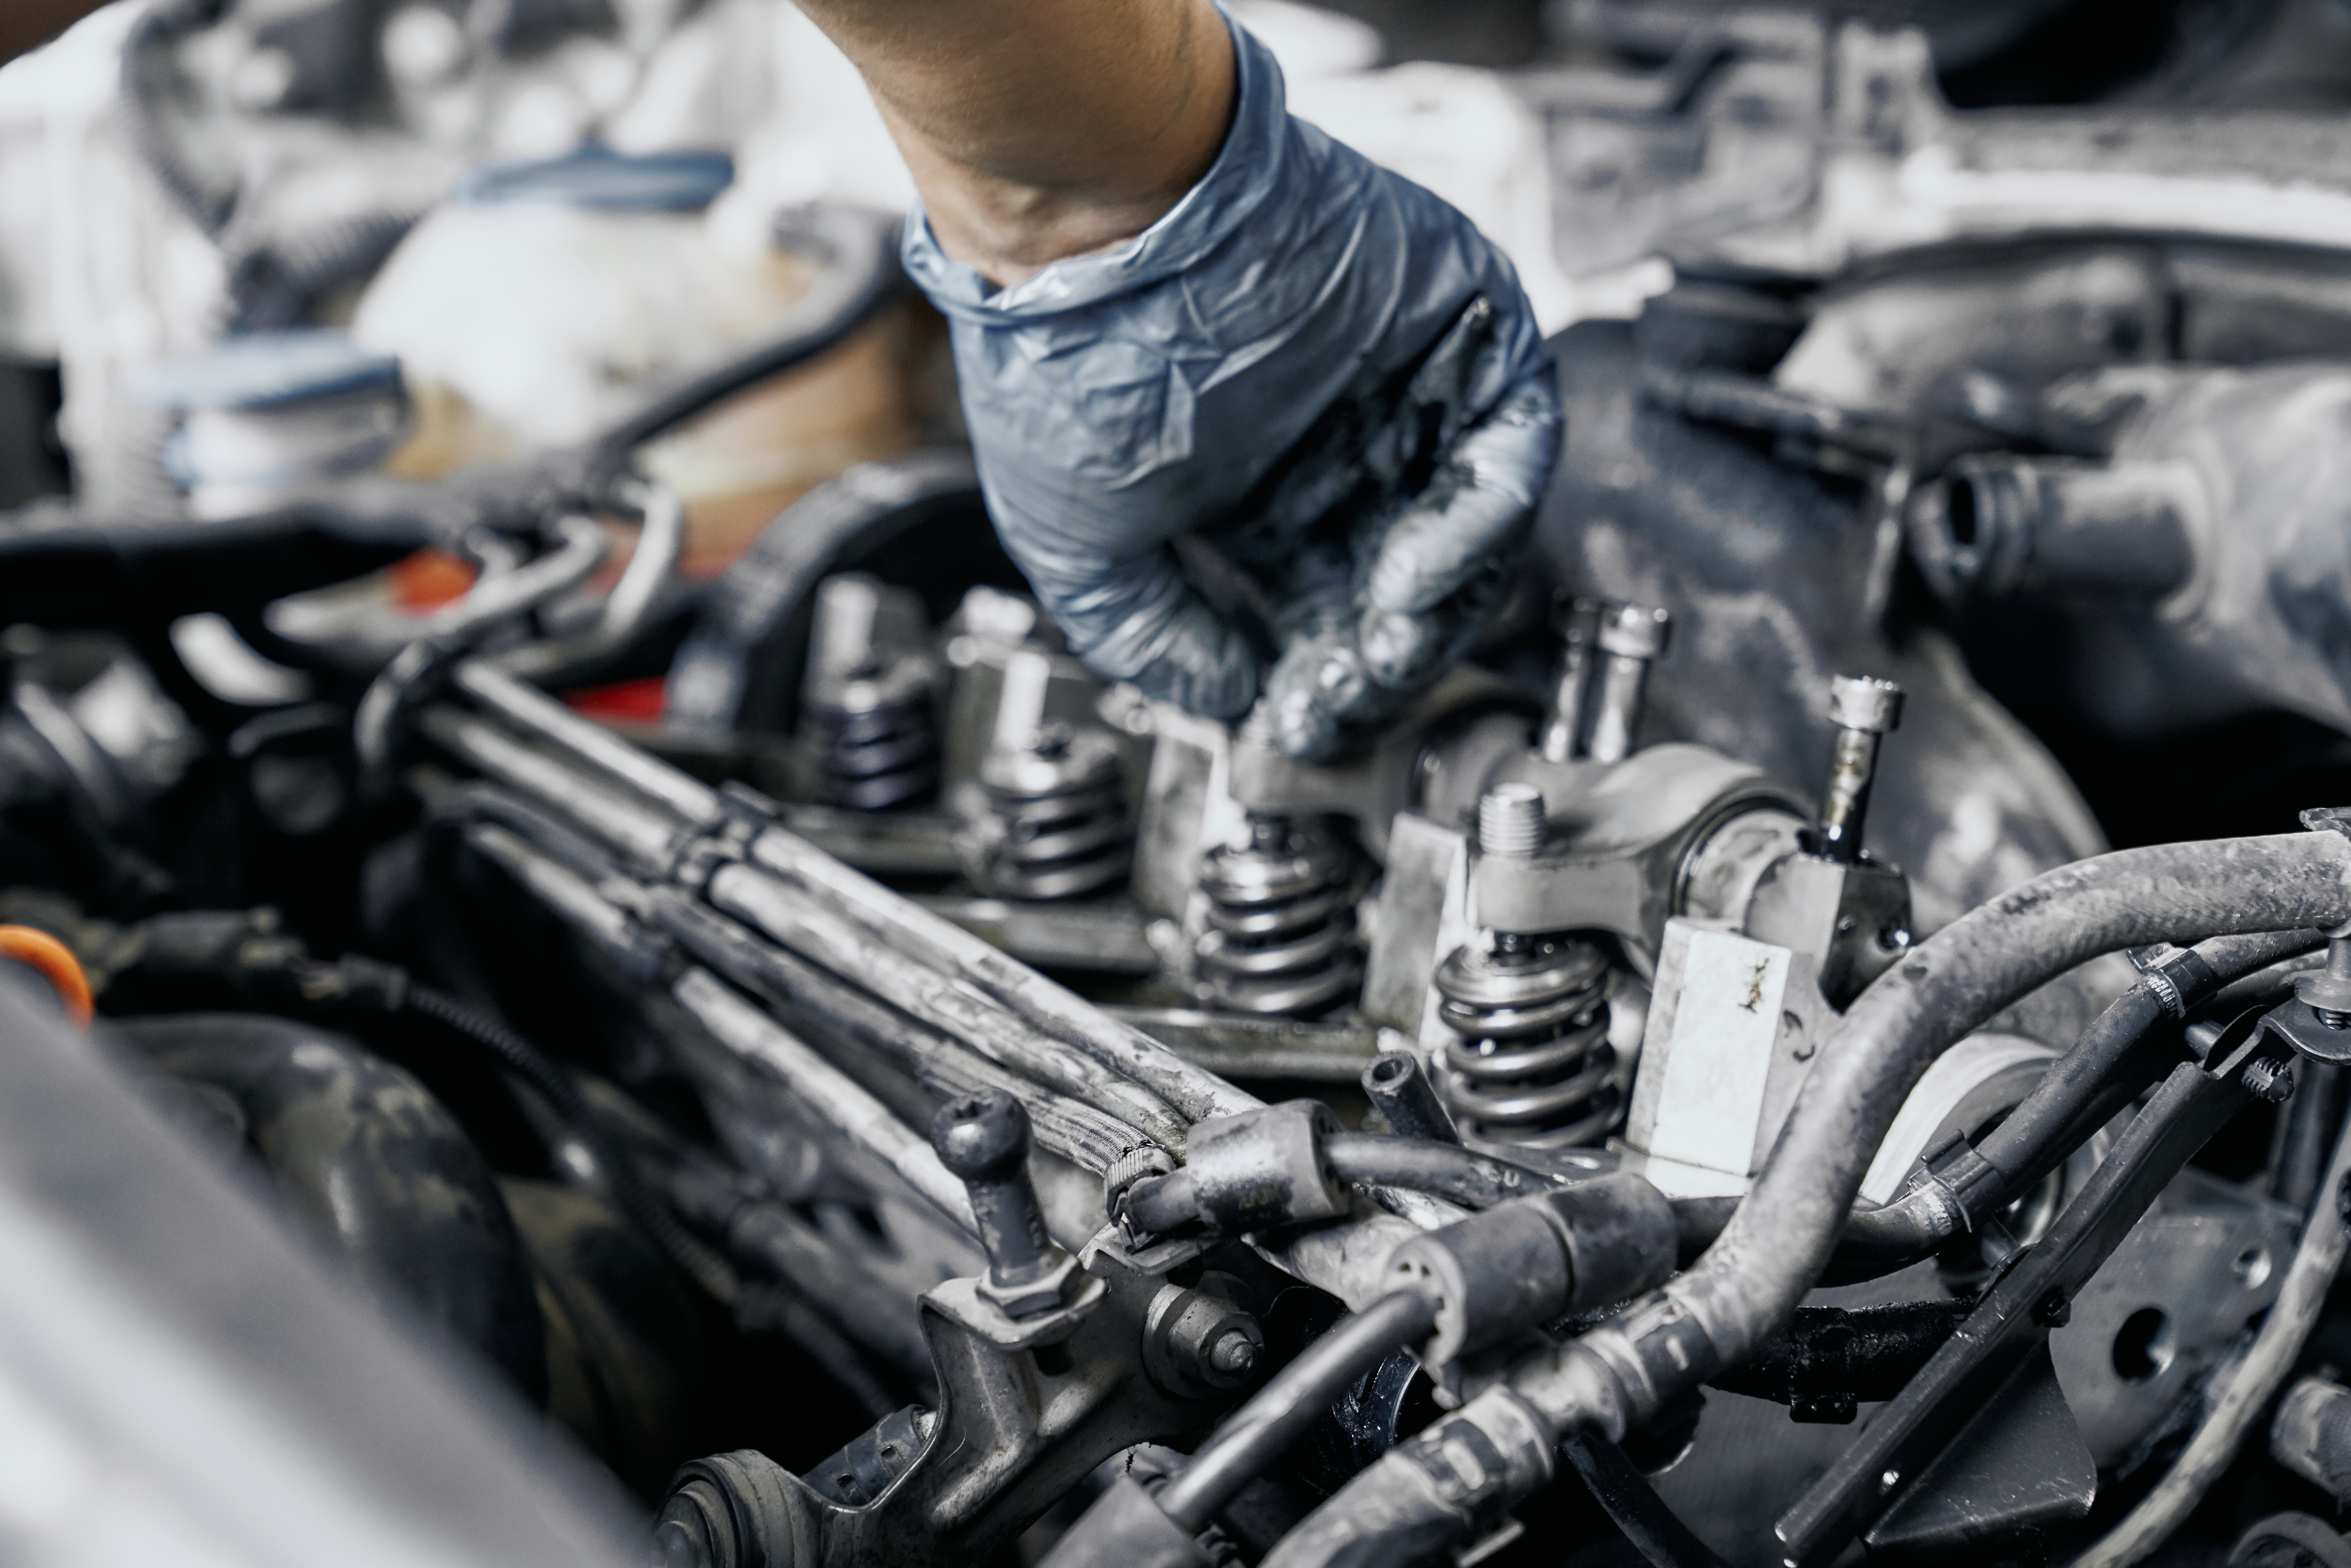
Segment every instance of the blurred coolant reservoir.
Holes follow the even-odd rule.
[[[712,204],[733,177],[729,159],[704,152],[625,157],[595,146],[557,160],[481,169],[405,238],[362,297],[350,329],[360,344],[400,358],[416,414],[416,434],[388,466],[404,476],[433,477],[486,458],[581,441],[633,412],[649,398],[760,341],[810,287],[825,261],[790,250],[789,235],[764,225],[713,222]],[[639,454],[645,470],[683,496],[687,510],[686,572],[706,575],[740,554],[765,524],[805,490],[857,462],[894,454],[912,445],[904,316],[887,311],[829,356],[731,399]]]

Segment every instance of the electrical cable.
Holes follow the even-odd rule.
[[[730,1264],[686,1230],[667,1207],[644,1186],[623,1147],[607,1133],[569,1074],[559,1065],[517,1034],[447,994],[412,982],[401,991],[397,1010],[413,1014],[486,1049],[540,1094],[559,1120],[580,1138],[594,1156],[599,1175],[617,1207],[669,1259],[716,1301],[732,1308],[738,1299],[742,1284]]]
[[[1651,1568],[1728,1568],[1721,1558],[1695,1535],[1671,1510],[1619,1447],[1596,1432],[1568,1435],[1560,1442],[1560,1451],[1612,1521]]]

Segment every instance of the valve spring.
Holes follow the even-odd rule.
[[[934,790],[938,783],[940,743],[934,714],[929,670],[920,660],[908,659],[878,668],[863,667],[812,694],[808,706],[822,790],[832,804],[857,810],[883,810],[916,803]]]
[[[1309,1016],[1328,1009],[1351,994],[1362,979],[1362,955],[1356,941],[1357,858],[1354,850],[1322,821],[1270,817],[1254,820],[1247,846],[1221,846],[1204,858],[1200,884],[1207,899],[1205,929],[1194,948],[1199,988],[1207,1001],[1231,1010],[1264,1015]]]
[[[1442,1087],[1448,1105],[1467,1135],[1555,1149],[1596,1142],[1618,1126],[1625,1109],[1622,1091],[1612,1080],[1617,1058],[1607,1040],[1611,1013],[1605,998],[1608,961],[1594,945],[1576,939],[1497,934],[1492,947],[1465,946],[1449,955],[1437,973],[1441,1019],[1455,1038],[1447,1043]]]
[[[981,831],[975,880],[994,894],[1033,900],[1068,899],[1103,890],[1125,876],[1133,858],[1134,831],[1127,808],[1123,768],[1117,743],[1108,736],[1050,725],[1022,749],[998,748],[984,760],[978,775],[989,809]]]

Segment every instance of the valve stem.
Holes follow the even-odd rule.
[[[1898,727],[1905,694],[1897,684],[1870,677],[1840,675],[1833,679],[1828,715],[1838,727],[1822,820],[1822,848],[1828,857],[1848,865],[1860,862],[1867,808],[1882,737]]]
[[[1577,598],[1570,605],[1561,628],[1563,642],[1552,713],[1541,736],[1541,753],[1546,760],[1555,762],[1573,760],[1583,754],[1583,734],[1595,660],[1595,643],[1604,606],[1598,599]]]
[[[1619,603],[1609,607],[1600,619],[1595,645],[1605,659],[1599,672],[1599,691],[1587,748],[1590,758],[1608,762],[1620,761],[1631,754],[1643,710],[1646,677],[1652,662],[1663,654],[1668,641],[1670,616],[1665,609]]]

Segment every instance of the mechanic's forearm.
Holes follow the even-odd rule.
[[[803,9],[839,44],[862,72],[907,159],[942,248],[1001,287],[1019,283],[1055,259],[1098,249],[1140,232],[1170,209],[1213,163],[1231,117],[1236,75],[1230,36],[1210,0],[802,0]]]

